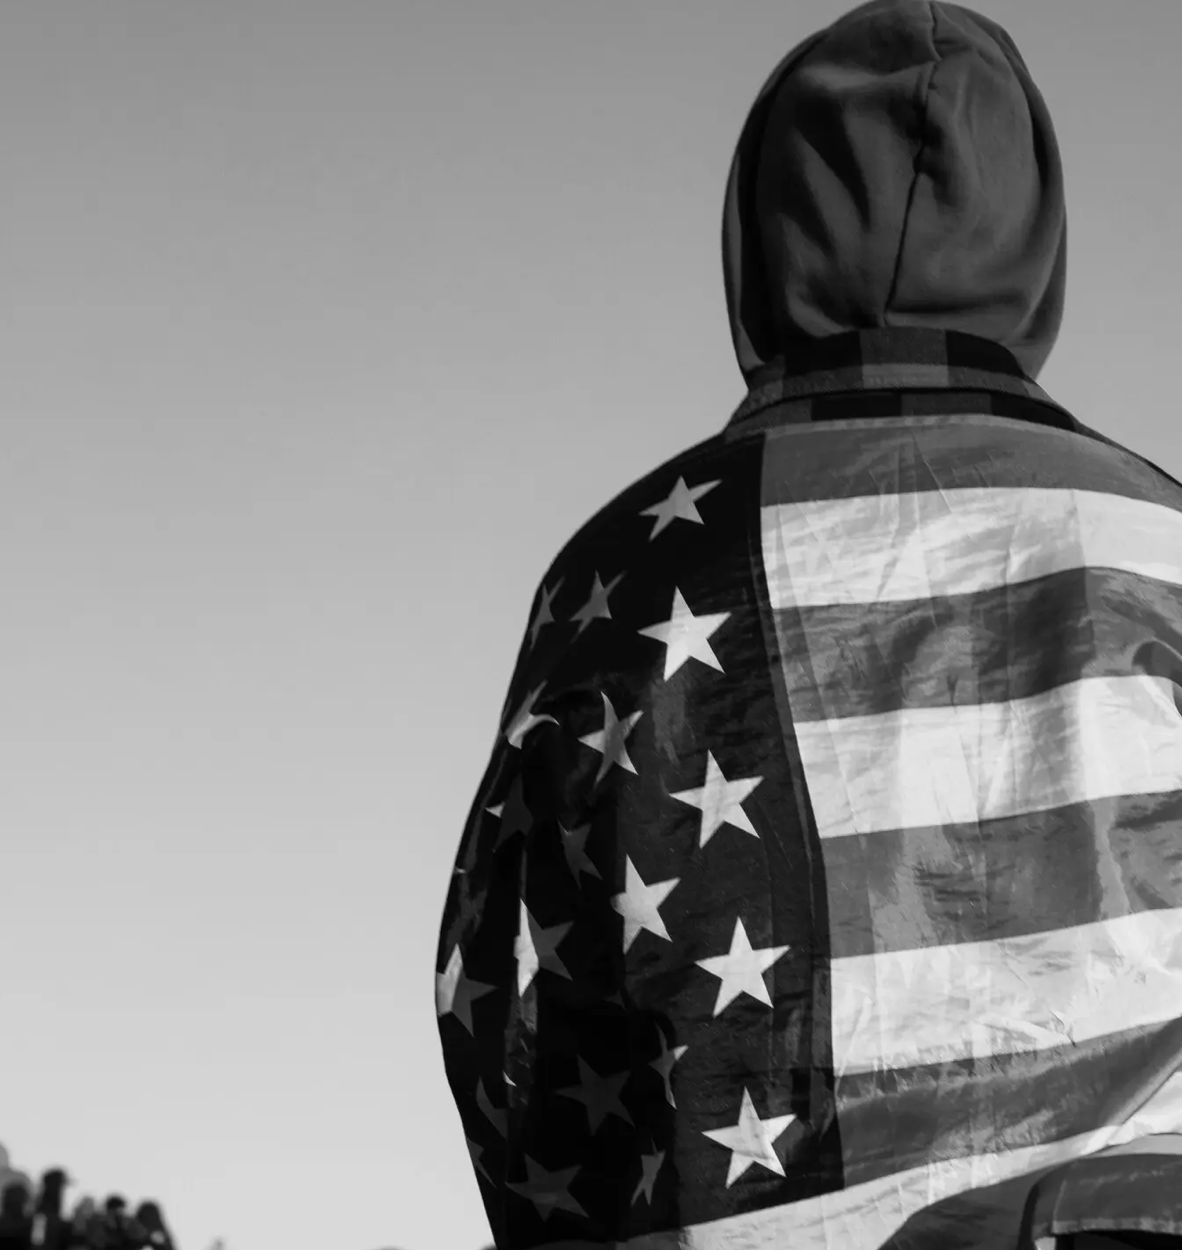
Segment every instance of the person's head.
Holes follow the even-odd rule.
[[[64,1170],[59,1168],[52,1168],[42,1174],[39,1196],[37,1202],[38,1211],[47,1214],[60,1214],[65,1191],[70,1179]]]
[[[125,1212],[127,1205],[126,1200],[121,1196],[117,1194],[112,1194],[107,1197],[104,1202],[104,1209],[107,1214],[113,1216],[117,1216],[121,1215]]]
[[[29,1187],[18,1181],[6,1183],[0,1196],[0,1214],[8,1218],[19,1218],[25,1216],[28,1210],[30,1195]]]
[[[800,44],[771,73],[745,122],[730,171],[723,220],[726,291],[736,353],[746,379],[771,360],[807,353],[809,341],[850,330],[923,327],[972,333],[1009,349],[1029,376],[1036,376],[1055,342],[1063,311],[1066,259],[1066,220],[1062,169],[1050,114],[1011,36],[996,23],[964,7],[939,0],[869,0]]]
[[[135,1219],[149,1232],[162,1231],[164,1227],[162,1214],[159,1205],[153,1201],[145,1201],[140,1203],[135,1212]]]

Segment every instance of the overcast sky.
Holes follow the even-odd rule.
[[[0,508],[0,825],[3,850],[0,1138],[26,1170],[63,1163],[88,1192],[159,1198],[186,1250],[224,1234],[229,1250],[479,1250],[490,1238],[438,1051],[433,956],[452,854],[483,767],[535,586],[555,551],[590,513],[635,477],[721,426],[744,393],[729,342],[719,256],[720,205],[732,148],[754,94],[783,52],[849,6],[824,0],[706,0],[154,4],[6,5],[0,23]],[[980,0],[1015,36],[1056,118],[1066,170],[1070,227],[1068,305],[1060,343],[1040,381],[1083,420],[1182,473],[1177,397],[1182,6],[1175,0]]]

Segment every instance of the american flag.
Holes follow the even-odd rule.
[[[949,414],[735,423],[624,491],[569,543],[538,588],[491,760],[460,843],[435,964],[437,1008],[447,1070],[498,1247],[623,1246],[643,1250],[784,1246],[868,1250],[939,1227],[945,1245],[1011,1244],[1032,1179],[1063,1162],[1182,1123],[1182,838],[1182,487],[1137,457],[1083,432],[993,414],[987,404]]]

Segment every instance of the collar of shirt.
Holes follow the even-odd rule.
[[[785,355],[760,368],[751,378],[748,394],[727,423],[728,436],[787,422],[975,412],[1022,419],[1083,433],[1084,427],[1023,372],[1014,356],[1005,347],[971,334],[925,328],[890,328],[861,330],[789,343]]]

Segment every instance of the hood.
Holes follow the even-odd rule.
[[[961,6],[928,0],[871,0],[803,42],[779,63],[761,90],[743,127],[730,170],[723,216],[724,280],[735,352],[747,383],[764,364],[809,350],[807,341],[852,330],[894,327],[926,327],[974,334],[1008,348],[1030,378],[1037,376],[1054,344],[1062,318],[1066,263],[1066,220],[1061,162],[1049,112],[1010,36],[997,24]]]

